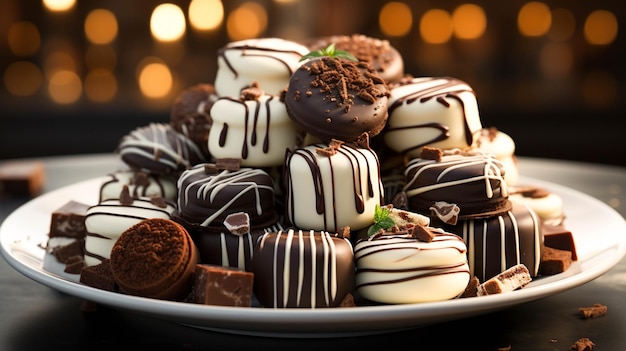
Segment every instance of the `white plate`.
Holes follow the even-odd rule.
[[[602,275],[615,265],[626,254],[626,224],[621,215],[600,201],[580,192],[548,182],[522,177],[519,183],[539,185],[563,197],[567,226],[573,233],[579,259],[564,273],[535,280],[523,289],[505,294],[419,304],[323,309],[284,309],[242,308],[198,305],[136,297],[100,290],[72,282],[43,270],[42,265],[51,212],[71,199],[90,204],[95,204],[101,177],[72,185],[43,195],[25,204],[7,217],[0,229],[0,240],[2,256],[17,270],[29,278],[62,292],[116,308],[138,312],[196,327],[242,334],[287,337],[324,337],[382,333],[468,317],[502,309],[562,292],[588,282]]]

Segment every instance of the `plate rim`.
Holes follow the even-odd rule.
[[[620,214],[603,202],[581,191],[547,181],[521,175],[518,184],[538,185],[565,197],[573,196],[601,211],[618,225],[614,241],[603,249],[614,254],[608,257],[604,256],[600,263],[583,269],[585,262],[577,261],[565,272],[555,276],[545,277],[531,283],[529,288],[499,295],[484,296],[479,298],[458,299],[415,304],[364,306],[347,308],[301,309],[248,308],[201,305],[131,296],[102,290],[71,281],[44,270],[43,267],[36,268],[19,258],[11,247],[19,244],[10,242],[18,235],[8,232],[22,213],[26,212],[40,203],[55,202],[55,197],[81,187],[97,186],[106,177],[98,177],[65,186],[34,198],[19,207],[7,216],[0,227],[0,253],[12,267],[30,279],[54,289],[74,296],[124,310],[128,310],[200,328],[238,334],[280,337],[336,337],[390,332],[459,319],[495,311],[556,294],[587,283],[601,276],[617,264],[626,255],[626,223]],[[564,209],[566,213],[568,204],[564,201]],[[596,253],[590,257],[594,258],[600,254]],[[63,205],[59,199],[56,205]]]

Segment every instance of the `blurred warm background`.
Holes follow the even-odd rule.
[[[483,0],[412,1],[300,0],[223,0],[151,1],[0,0],[0,159],[8,158],[113,151],[119,139],[130,130],[154,121],[168,122],[171,103],[181,90],[191,85],[213,81],[216,69],[216,50],[230,41],[256,37],[275,36],[298,41],[321,35],[360,33],[389,40],[404,56],[406,72],[418,76],[453,76],[468,82],[476,91],[484,126],[495,126],[512,136],[517,142],[517,155],[576,160],[626,165],[626,3],[622,0],[571,1]]]

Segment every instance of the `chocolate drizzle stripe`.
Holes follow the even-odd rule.
[[[389,106],[388,111],[390,121],[394,120],[390,117],[396,109],[404,104],[410,104],[416,101],[423,103],[427,102],[434,98],[439,103],[449,109],[450,103],[446,100],[449,98],[457,100],[461,106],[463,114],[465,140],[468,147],[473,144],[473,133],[470,129],[469,124],[465,101],[461,96],[462,93],[468,93],[475,94],[471,88],[461,81],[453,78],[431,78],[408,84],[418,86],[427,83],[437,81],[441,81],[440,83],[425,89],[416,91],[398,98]],[[435,127],[443,132],[440,135],[425,143],[408,148],[405,152],[419,148],[428,144],[444,140],[449,137],[449,130],[444,131],[433,123],[433,125],[429,125],[430,128]],[[390,124],[388,128],[387,132],[397,131],[412,128],[407,126],[402,128],[394,127]],[[416,128],[423,128],[423,125],[417,125]]]
[[[286,69],[290,77],[293,73],[293,70],[287,62],[272,54],[292,54],[298,58],[302,57],[302,54],[293,50],[278,50],[278,49],[262,47],[250,45],[233,45],[222,48],[218,50],[218,56],[222,58],[236,79],[239,75],[237,71],[228,59],[226,55],[227,51],[232,51],[241,50],[241,56],[258,57],[262,57],[274,60],[280,62]],[[264,54],[259,53],[255,54],[249,53],[249,51],[257,51],[264,52]]]
[[[429,266],[410,269],[358,269],[357,274],[367,273],[367,272],[383,274],[390,274],[407,273],[407,275],[401,278],[382,280],[374,280],[357,284],[356,288],[358,289],[368,286],[396,284],[414,280],[437,276],[452,274],[470,274],[467,263],[461,262],[456,264],[447,266]]]

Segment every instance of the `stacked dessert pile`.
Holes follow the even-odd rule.
[[[513,140],[503,132],[482,126],[475,94],[467,83],[451,77],[413,77],[405,72],[401,55],[386,41],[359,35],[317,38],[306,45],[273,37],[230,43],[218,51],[218,69],[214,84],[203,83],[184,90],[173,105],[169,123],[154,123],[135,129],[122,138],[116,151],[129,168],[112,172],[101,184],[100,201],[75,214],[85,223],[84,232],[71,242],[84,240],[84,250],[73,263],[76,280],[98,288],[147,297],[200,303],[250,306],[254,295],[260,306],[320,308],[379,303],[414,303],[517,290],[539,275],[562,272],[575,257],[573,242],[561,219],[551,223],[546,218],[561,210],[535,212],[546,203],[534,200],[557,195],[527,196],[541,192],[518,186]],[[54,245],[51,235],[49,253],[61,252],[66,243]],[[540,271],[544,260],[550,263],[551,270]]]

